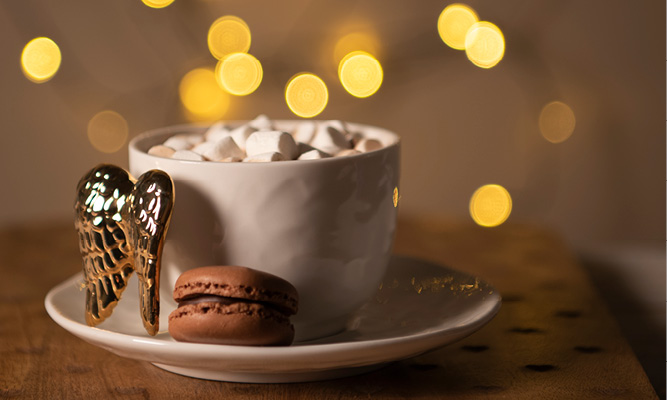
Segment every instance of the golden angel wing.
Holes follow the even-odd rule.
[[[135,267],[139,281],[139,295],[142,320],[145,328],[150,335],[155,335],[159,328],[159,293],[160,261],[164,240],[169,223],[174,201],[173,181],[165,172],[158,170],[151,170],[142,175],[137,181],[134,188],[132,204],[132,217],[134,226],[135,260]]]
[[[83,260],[83,267],[86,284],[86,322],[92,326],[99,324],[111,314],[133,271],[133,251],[130,245],[131,229],[129,223],[130,205],[128,201],[134,185],[126,171],[112,165],[102,164],[92,169],[78,182],[75,206],[75,226],[78,232],[80,250]]]

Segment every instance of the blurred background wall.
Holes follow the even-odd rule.
[[[495,23],[505,35],[506,51],[501,63],[490,69],[476,68],[463,53],[445,46],[437,32],[438,15],[449,2],[381,0],[324,2],[304,0],[244,2],[240,1],[178,0],[164,9],[151,9],[138,0],[108,1],[0,1],[0,118],[3,123],[0,150],[2,193],[0,227],[32,221],[70,219],[75,184],[84,171],[100,161],[127,166],[126,144],[112,154],[97,151],[87,139],[88,122],[102,110],[112,110],[125,118],[130,138],[148,129],[190,121],[179,100],[178,83],[192,68],[216,66],[205,41],[210,24],[220,16],[231,14],[244,18],[252,33],[251,53],[262,62],[265,76],[259,89],[249,96],[231,98],[224,119],[250,119],[263,112],[272,118],[295,118],[284,103],[284,86],[291,76],[304,70],[318,74],[328,85],[331,100],[319,119],[338,119],[379,125],[397,131],[403,138],[403,168],[400,211],[403,215],[432,214],[469,220],[468,203],[476,188],[488,183],[502,184],[514,198],[510,221],[541,223],[559,230],[575,247],[584,248],[606,243],[629,242],[663,246],[665,222],[665,137],[662,122],[665,99],[662,59],[665,6],[662,2],[586,1],[468,1],[481,19]],[[348,95],[337,80],[336,42],[350,33],[366,37],[384,68],[384,80],[379,92],[365,100]],[[19,59],[24,45],[37,36],[48,36],[59,45],[63,60],[55,77],[39,85],[23,77]],[[576,118],[575,132],[563,143],[552,144],[539,134],[538,119],[543,106],[556,99],[570,106]]]
[[[665,136],[663,129],[666,84],[662,61],[665,52],[665,2],[653,1],[592,0],[588,1],[468,0],[481,19],[491,21],[501,29],[507,46],[503,59],[490,70],[473,66],[464,53],[446,46],[438,35],[437,20],[449,1],[351,0],[326,1],[298,0],[271,1],[177,0],[164,9],[151,9],[138,0],[89,1],[79,0],[0,0],[0,176],[1,187],[0,228],[11,229],[27,224],[71,222],[75,185],[83,173],[99,162],[108,162],[127,167],[126,141],[148,129],[205,119],[185,113],[178,91],[184,75],[196,68],[213,68],[216,61],[207,50],[207,30],[218,17],[232,14],[244,19],[253,35],[250,52],[261,61],[265,74],[259,89],[247,97],[225,97],[221,119],[250,119],[262,113],[274,119],[296,118],[284,103],[285,83],[297,72],[308,71],[319,75],[329,87],[329,103],[318,119],[337,119],[377,125],[396,131],[402,138],[402,171],[400,212],[403,217],[427,215],[473,223],[467,208],[472,195],[482,184],[501,184],[512,196],[514,207],[507,223],[537,223],[558,231],[582,256],[609,299],[619,299],[619,292],[633,292],[636,300],[611,302],[638,354],[664,387],[664,365],[654,346],[664,345],[665,219]],[[384,80],[378,92],[364,100],[345,93],[336,76],[341,47],[354,50],[355,45],[376,55],[384,70]],[[59,46],[63,60],[56,75],[47,82],[37,84],[24,77],[20,61],[23,48],[33,37],[49,37]],[[558,100],[571,109],[577,122],[571,136],[558,144],[543,138],[538,122],[544,106]],[[106,152],[100,151],[89,141],[89,127],[99,113],[112,117]]]
[[[308,71],[321,75],[329,88],[330,100],[320,119],[338,119],[379,125],[397,131],[403,138],[403,168],[400,211],[405,215],[430,213],[468,219],[468,203],[474,190],[485,183],[503,184],[515,202],[510,220],[543,223],[556,228],[578,247],[613,241],[651,242],[662,246],[665,218],[663,111],[665,107],[663,64],[664,4],[659,2],[589,1],[535,2],[520,0],[498,2],[468,1],[481,19],[495,22],[506,38],[506,54],[494,69],[477,68],[461,52],[447,47],[437,34],[437,18],[448,1],[351,1],[319,2],[304,0],[273,2],[178,0],[164,9],[151,9],[138,0],[111,1],[25,0],[0,2],[0,117],[3,122],[1,153],[3,191],[0,224],[9,225],[38,219],[70,219],[74,185],[82,173],[98,161],[127,165],[126,147],[109,154],[94,149],[87,138],[87,124],[98,111],[113,110],[126,119],[130,138],[148,129],[188,121],[177,94],[180,80],[191,69],[216,65],[205,43],[208,29],[215,18],[230,14],[244,18],[253,34],[250,52],[262,62],[265,76],[259,89],[249,96],[232,98],[224,119],[249,119],[263,112],[272,118],[294,118],[284,102],[284,83],[297,72]],[[352,32],[371,37],[385,74],[381,89],[367,100],[348,95],[336,79],[337,63],[333,56],[337,41]],[[19,56],[27,41],[45,35],[59,44],[63,61],[55,78],[38,85],[23,77]],[[565,103],[575,112],[576,126],[571,138],[553,145],[542,137],[537,123],[541,109],[554,99]]]

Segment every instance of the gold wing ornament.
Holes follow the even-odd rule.
[[[120,298],[132,273],[136,270],[139,281],[140,312],[145,329],[151,335],[155,335],[159,328],[159,293],[160,259],[174,203],[174,193],[173,182],[167,173],[159,170],[148,171],[135,180],[126,170],[113,165],[101,164],[89,171],[78,183],[75,207],[75,226],[78,232],[80,252],[82,256],[86,290],[85,318],[88,325],[95,326],[109,317]]]

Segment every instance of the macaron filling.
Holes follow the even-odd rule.
[[[187,299],[183,299],[178,303],[178,307],[182,307],[187,305],[204,303],[208,302],[217,303],[225,305],[229,305],[240,302],[253,302],[245,299],[237,299],[228,297],[213,295],[202,295],[200,296],[193,296]]]
[[[178,306],[179,308],[184,306],[205,303],[214,303],[222,305],[230,305],[239,303],[254,304],[258,304],[281,314],[282,314],[286,317],[294,313],[288,308],[279,306],[279,305],[269,302],[222,296],[207,294],[200,295],[192,295],[179,301]]]

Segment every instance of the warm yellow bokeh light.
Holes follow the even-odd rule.
[[[368,97],[375,93],[381,86],[383,79],[383,70],[378,60],[368,53],[360,51],[355,51],[345,56],[339,65],[339,78],[345,90],[354,96],[362,98]]]
[[[542,136],[551,143],[560,143],[568,139],[574,131],[576,120],[574,113],[568,105],[559,101],[554,101],[544,106],[539,117],[539,126]]]
[[[474,10],[466,5],[462,4],[451,4],[443,10],[438,19],[437,28],[440,36],[444,43],[450,47],[459,50],[465,50],[465,46],[466,34],[471,26],[478,21],[478,17]]]
[[[342,37],[336,42],[333,53],[334,65],[340,65],[340,61],[348,54],[354,51],[362,51],[379,56],[381,48],[380,43],[376,36],[370,32],[352,32]]]
[[[478,224],[485,227],[493,227],[502,224],[510,215],[512,208],[512,200],[510,195],[506,189],[499,185],[493,184],[489,184],[481,187],[476,190],[472,196],[470,202],[470,214],[473,220]]]
[[[152,8],[164,8],[168,6],[173,3],[174,0],[142,0],[143,3],[148,6]]]
[[[21,64],[22,70],[27,78],[36,83],[42,83],[51,79],[57,72],[61,63],[61,53],[57,44],[49,38],[43,37],[38,37],[27,43],[22,52],[21,59]]]
[[[263,70],[260,62],[252,55],[245,53],[233,53],[220,60],[216,66],[215,74],[219,84],[229,93],[234,95],[241,96],[247,95],[255,91],[259,86],[263,77]]]
[[[215,21],[211,26],[208,33],[208,46],[212,55],[219,60],[231,53],[245,53],[249,50],[251,42],[251,34],[248,25],[241,19],[235,16],[223,16]]]
[[[98,113],[90,119],[87,129],[88,138],[93,147],[99,151],[106,153],[113,153],[121,149],[124,145],[128,137],[128,124],[124,117],[114,111],[109,110],[105,110]]]
[[[395,208],[398,206],[399,198],[400,200],[399,194],[398,187],[395,187],[393,191],[392,200],[393,198],[393,204]]]
[[[296,115],[303,118],[311,118],[321,113],[327,105],[328,99],[328,91],[324,82],[316,75],[309,73],[301,73],[292,78],[288,83],[286,87],[285,94],[286,101],[289,108]]]
[[[188,112],[188,117],[194,121],[210,121],[222,118],[228,109],[230,101],[230,97],[217,83],[214,71],[208,68],[197,68],[187,73],[181,80],[179,87],[179,93],[182,104]]]
[[[465,40],[465,46],[466,54],[470,61],[477,66],[483,68],[491,68],[500,62],[504,55],[505,49],[505,42],[504,37],[500,29],[495,25],[489,22],[481,21],[473,24],[467,32]]]

